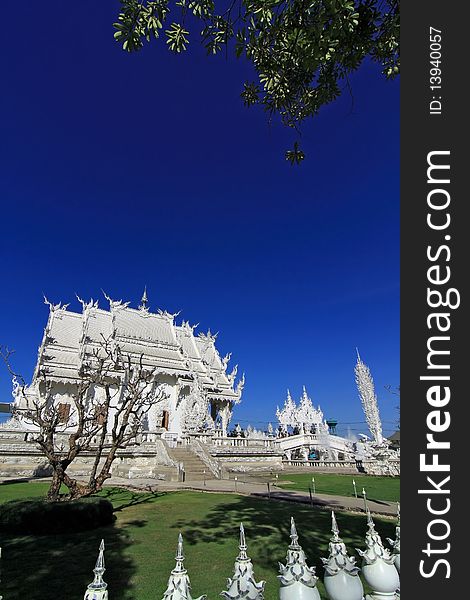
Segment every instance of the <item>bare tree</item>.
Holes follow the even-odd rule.
[[[142,428],[142,422],[151,405],[167,398],[156,378],[157,372],[144,366],[142,357],[134,363],[129,356],[122,355],[119,348],[109,340],[104,340],[82,363],[70,394],[70,403],[58,403],[54,395],[54,382],[48,370],[43,370],[39,373],[33,390],[12,370],[10,360],[12,352],[7,349],[1,349],[1,355],[17,387],[16,393],[17,405],[14,409],[14,415],[33,427],[29,438],[36,443],[46,458],[52,470],[52,480],[47,496],[49,501],[68,500],[90,495],[100,490],[105,482],[111,475],[111,467],[119,450],[137,444],[137,437]],[[81,482],[67,473],[68,468],[79,455],[88,455],[94,459],[87,482]],[[69,489],[67,494],[59,493],[63,484]]]

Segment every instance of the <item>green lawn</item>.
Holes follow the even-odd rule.
[[[307,506],[229,494],[215,494],[192,492],[156,493],[137,493],[116,489],[106,489],[103,494],[113,502],[117,519],[115,525],[79,534],[36,537],[1,535],[2,557],[2,577],[0,593],[9,600],[51,600],[55,598],[81,600],[87,585],[90,581],[100,539],[105,538],[106,580],[109,585],[110,600],[161,600],[173,565],[178,532],[182,532],[187,566],[192,585],[193,596],[208,594],[209,600],[216,600],[232,573],[234,560],[238,551],[238,525],[243,520],[247,538],[249,554],[253,560],[256,578],[267,580],[265,600],[278,600],[277,561],[284,560],[289,539],[289,522],[291,514],[296,519],[300,539],[311,565],[317,566],[317,574],[324,577],[319,557],[325,556],[330,532],[330,516],[328,512]],[[337,517],[342,536],[352,555],[355,547],[363,548],[366,525],[364,516],[338,512]],[[47,489],[47,483],[0,484],[0,503],[13,498],[43,495]],[[383,538],[394,537],[394,521],[376,519],[377,529]]]
[[[400,477],[380,477],[361,475],[347,475],[328,473],[310,473],[279,474],[278,486],[283,488],[308,492],[309,486],[312,486],[312,477],[315,477],[315,489],[317,493],[322,494],[347,496],[354,497],[354,489],[351,480],[355,480],[358,497],[362,497],[362,489],[364,488],[368,499],[372,500],[398,502],[400,497]]]

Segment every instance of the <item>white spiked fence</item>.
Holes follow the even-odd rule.
[[[347,549],[339,534],[340,533],[334,512],[332,511],[332,535],[328,545],[329,557],[321,559],[325,570],[324,583],[327,596],[330,600],[364,600],[364,592],[360,574],[372,590],[371,594],[366,595],[365,600],[399,600],[400,532],[399,506],[395,540],[387,539],[392,548],[392,553],[384,547],[369,511],[367,513],[367,529],[365,542],[366,550],[356,549],[362,560],[362,569],[355,565],[355,558],[348,555]],[[318,578],[313,567],[308,567],[306,555],[299,543],[295,522],[291,517],[290,535],[291,541],[287,549],[286,564],[279,563],[279,600],[321,600],[317,586]],[[255,582],[252,560],[248,557],[244,528],[242,523],[240,529],[239,553],[235,560],[233,577],[227,579],[227,589],[219,594],[226,600],[264,600],[265,581]],[[162,600],[206,600],[206,595],[193,599],[191,593],[191,586],[188,573],[184,566],[183,540],[181,532],[178,537],[175,567],[171,572]],[[94,579],[85,592],[84,600],[113,600],[108,597],[107,585],[102,578],[105,571],[104,560],[104,540],[100,545],[98,558],[94,570]]]

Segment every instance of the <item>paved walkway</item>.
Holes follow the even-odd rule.
[[[316,506],[331,509],[364,512],[364,499],[359,498],[335,495],[313,494],[311,500],[309,494],[301,491],[285,490],[270,483],[270,492],[266,483],[258,483],[229,480],[217,480],[177,482],[169,482],[152,479],[130,479],[112,478],[105,484],[125,487],[134,489],[158,491],[195,490],[209,492],[232,493],[276,499],[310,504],[311,502]],[[372,514],[379,514],[389,516],[397,516],[397,503],[391,502],[367,500],[368,507]]]

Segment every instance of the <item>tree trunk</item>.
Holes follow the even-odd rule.
[[[49,490],[46,497],[48,502],[56,502],[60,500],[60,489],[63,482],[64,477],[64,473],[60,466],[52,464],[53,470],[53,475]]]
[[[91,495],[95,490],[84,484],[82,484],[75,479],[72,478],[65,473],[64,474],[64,483],[68,488],[70,492],[66,495],[66,499],[69,500],[77,499]]]

